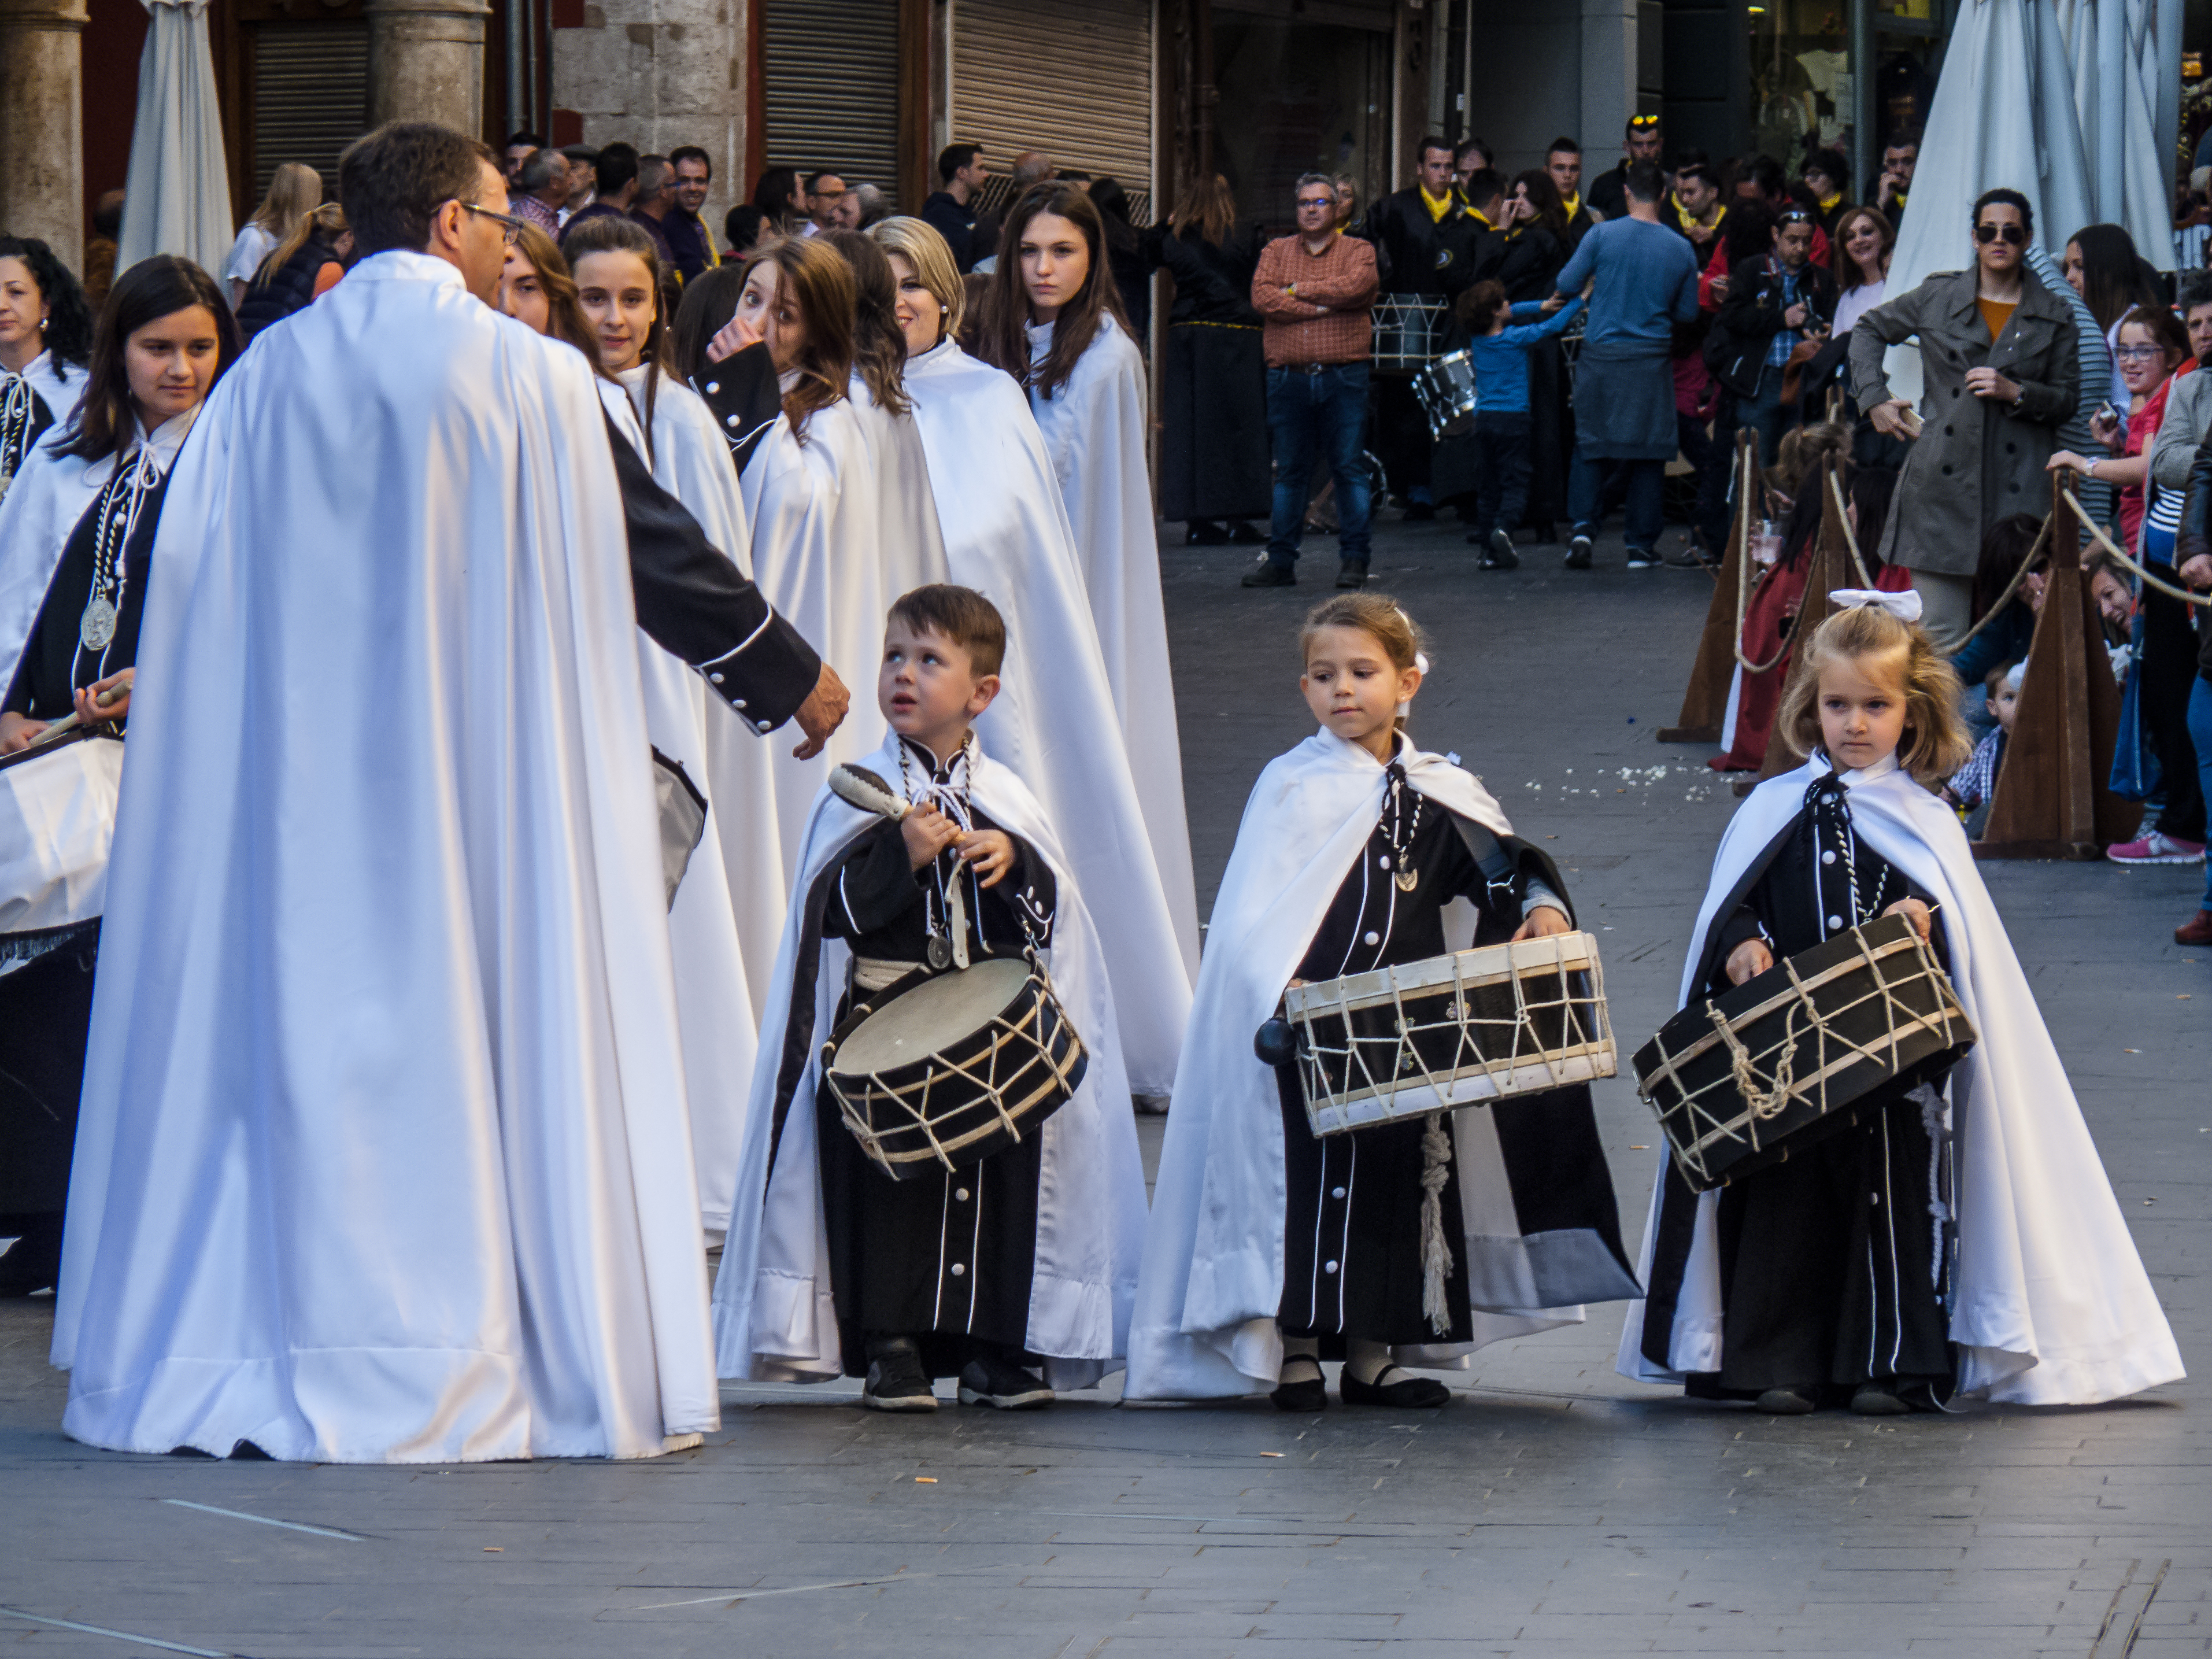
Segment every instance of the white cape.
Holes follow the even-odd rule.
[[[1146,1220],[1145,1186],[1112,999],[1091,915],[1059,843],[1036,799],[1015,774],[984,756],[979,741],[970,751],[972,799],[994,822],[1033,846],[1052,870],[1058,890],[1048,964],[1055,992],[1090,1054],[1087,1071],[1073,1097],[1044,1122],[1032,1293],[1026,1347],[1047,1358],[1046,1378],[1055,1389],[1089,1387],[1118,1365],[1125,1350]],[[820,1051],[847,984],[850,951],[845,941],[823,937],[814,983],[794,987],[810,890],[840,852],[877,820],[823,789],[810,822],[752,1091],[738,1198],[714,1293],[718,1362],[726,1376],[820,1382],[843,1373],[815,1140]],[[812,998],[810,1054],[775,1139],[779,1065],[796,994]],[[896,738],[863,763],[883,777],[897,776]]]
[[[1957,1261],[1949,1333],[1959,1349],[1959,1391],[2016,1404],[2089,1404],[2128,1395],[2184,1376],[2178,1349],[2108,1182],[2066,1074],[1956,817],[1901,770],[1844,774],[1855,830],[1936,902],[1950,955],[1950,978],[1980,1040],[1948,1078],[1955,1135]],[[1631,1304],[1616,1368],[1629,1377],[1660,1382],[1721,1369],[1723,1341],[1716,1191],[1701,1195],[1665,1369],[1655,1368],[1642,1354],[1645,1303]],[[1808,786],[1830,767],[1820,757],[1761,784],[1734,816],[1719,847],[1684,969],[1680,1000],[1688,1006],[1716,910],[1802,807]],[[1660,1211],[1656,1186],[1639,1268],[1648,1284]]]
[[[69,1208],[52,1358],[73,1370],[64,1431],[114,1449],[230,1451],[241,1438],[283,1460],[410,1462],[656,1454],[719,1423],[623,507],[591,370],[577,353],[478,303],[444,262],[392,251],[259,341],[216,386],[171,481],[152,564]]]
[[[1030,400],[1060,487],[1142,811],[1188,972],[1196,973],[1199,955],[1195,896],[1147,453],[1146,378],[1143,356],[1111,317],[1103,317],[1097,333],[1069,380],[1049,400],[1031,393]],[[1028,328],[1033,357],[1049,349],[1050,325]]]
[[[1195,918],[1172,913],[1146,826],[1062,499],[1041,434],[1021,390],[1009,375],[967,355],[950,338],[906,364],[906,386],[929,465],[950,579],[989,597],[1006,618],[1009,636],[1000,693],[976,725],[994,755],[1030,786],[1057,831],[1083,890],[1110,900],[1096,914],[1132,1087],[1139,1096],[1167,1095],[1189,1012],[1190,975],[1182,948]]]
[[[804,763],[793,758],[790,741],[775,741],[775,798],[785,871],[796,869],[814,798],[835,763],[860,759],[880,744],[885,727],[872,696],[889,605],[901,594],[923,583],[945,580],[943,551],[928,495],[927,470],[910,418],[892,418],[869,403],[855,381],[856,395],[811,415],[802,443],[781,414],[748,459],[740,483],[751,525],[753,574],[772,605],[837,672],[853,692],[850,713],[822,755]]]
[[[713,1241],[726,1230],[757,1035],[744,928],[749,920],[763,934],[759,971],[764,985],[781,927],[781,901],[759,895],[761,862],[781,884],[781,855],[774,813],[769,743],[744,725],[689,666],[636,629],[648,738],[663,756],[680,765],[708,801],[708,839],[696,850],[668,914],[702,1226]],[[653,401],[653,443],[644,441],[641,372],[598,382],[611,417],[642,458],[649,453],[654,479],[690,512],[715,548],[745,548],[747,538],[737,480],[709,410],[690,388],[663,376]],[[752,882],[750,907],[736,899],[728,880],[733,865]]]
[[[1276,1387],[1283,1353],[1278,1317],[1283,1291],[1286,1176],[1280,1100],[1275,1073],[1254,1055],[1253,1034],[1270,1017],[1381,815],[1386,771],[1370,752],[1322,729],[1266,767],[1250,795],[1213,912],[1160,1160],[1130,1337],[1127,1397],[1177,1399],[1241,1395]],[[1453,1113],[1455,1168],[1469,1243],[1519,1230],[1492,1207],[1495,1183],[1468,1180],[1469,1170],[1497,1167],[1499,1153],[1488,1113],[1467,1108]],[[1407,747],[1401,753],[1408,782],[1422,795],[1504,837],[1512,831],[1500,807],[1475,779],[1446,757]],[[1481,1345],[1582,1320],[1582,1309],[1504,1310],[1473,1309],[1474,1343],[1397,1349],[1400,1364],[1453,1365]],[[1448,932],[1460,916],[1455,947],[1472,939],[1471,906],[1447,909]]]

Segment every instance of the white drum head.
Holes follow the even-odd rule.
[[[917,1062],[981,1030],[1013,1002],[1030,972],[1025,958],[991,958],[963,970],[939,975],[899,997],[865,1019],[840,1048],[830,1068],[843,1075],[863,1075],[884,1072]]]

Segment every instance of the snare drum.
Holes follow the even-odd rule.
[[[936,975],[896,995],[857,1006],[823,1046],[823,1082],[839,1104],[843,1122],[871,1159],[894,1180],[974,1164],[1032,1131],[1073,1097],[1087,1067],[1087,1053],[1042,973],[1020,957],[989,958],[965,969]]]
[[[1613,1075],[1617,1066],[1595,941],[1585,933],[1571,933],[1491,946],[1293,988],[1284,995],[1285,1015],[1296,1033],[1297,1069],[1310,1128],[1318,1136]]]
[[[1854,1104],[1882,1085],[1911,1085],[1938,1078],[1971,1048],[1977,1036],[1933,952],[1904,917],[1878,918],[1788,958],[1764,974],[1679,1012],[1632,1059],[1642,1097],[1653,1107],[1686,1182],[1699,1192],[1787,1158],[1793,1148],[1816,1141],[1857,1120]]]
[[[1413,380],[1413,388],[1427,416],[1432,440],[1439,441],[1464,434],[1473,428],[1478,407],[1475,373],[1470,352],[1462,349],[1443,355],[1419,372]]]
[[[1447,327],[1447,302],[1416,295],[1389,295],[1376,300],[1372,310],[1372,367],[1378,370],[1419,370],[1436,356]]]
[[[102,915],[124,748],[112,724],[76,729],[53,742],[0,759],[0,975],[11,971]]]

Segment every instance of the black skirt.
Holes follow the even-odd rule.
[[[1261,331],[1257,326],[1194,322],[1171,325],[1167,331],[1164,418],[1160,467],[1160,516],[1167,520],[1266,519],[1272,513],[1272,467]]]

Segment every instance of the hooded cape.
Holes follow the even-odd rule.
[[[820,1052],[847,985],[850,948],[820,930],[829,873],[852,840],[878,822],[823,788],[809,823],[749,1108],[737,1203],[714,1293],[717,1357],[725,1376],[821,1382],[843,1374],[816,1147]],[[1048,965],[1054,990],[1089,1053],[1089,1067],[1073,1097],[1044,1121],[1036,1249],[1026,1348],[1045,1358],[1047,1380],[1057,1389],[1088,1387],[1121,1363],[1146,1218],[1145,1187],[1112,1000],[1096,931],[1061,848],[1036,799],[1009,769],[986,757],[979,743],[969,752],[971,799],[993,822],[1032,846],[1053,872],[1058,891]],[[898,776],[895,735],[863,763],[886,779]]]
[[[2063,1067],[1955,816],[1901,769],[1844,775],[1854,830],[1936,902],[1958,1000],[1981,1037],[1948,1076],[1954,1123],[1957,1256],[1948,1333],[1958,1351],[1959,1391],[2013,1404],[2087,1404],[2122,1397],[2184,1376],[2177,1347],[2116,1201]],[[1632,1305],[1617,1358],[1621,1375],[1656,1382],[1719,1370],[1724,1335],[1716,1226],[1718,1191],[1694,1197],[1668,1181],[1662,1163],[1644,1239],[1641,1262],[1650,1299]],[[1680,996],[1683,1006],[1702,994],[1711,927],[1732,911],[1794,826],[1810,783],[1832,769],[1821,756],[1761,784],[1736,812],[1723,838],[1689,948]],[[1653,1318],[1667,1322],[1666,1338],[1645,1328]]]
[[[592,370],[574,351],[479,303],[441,260],[388,251],[257,343],[216,387],[171,477],[150,574],[134,710],[109,884],[52,1354],[71,1375],[65,1431],[115,1449],[228,1453],[243,1439],[282,1459],[374,1462],[656,1454],[719,1423],[623,497]]]
[[[1112,985],[1130,1085],[1141,1096],[1168,1094],[1188,1012],[1191,971],[1197,954],[1194,902],[1187,887],[1171,905],[1146,823],[1066,516],[1045,444],[1021,391],[1009,375],[969,356],[949,339],[907,363],[906,385],[930,467],[950,579],[990,597],[1007,618],[1008,639],[1000,695],[977,722],[978,735],[1036,792],[1085,891],[1113,898],[1095,916]]]
[[[1278,1078],[1253,1053],[1254,1033],[1271,1014],[1380,817],[1387,774],[1370,752],[1323,729],[1268,765],[1251,793],[1215,906],[1166,1130],[1130,1338],[1129,1397],[1188,1398],[1243,1395],[1275,1387],[1282,1359],[1278,1315],[1283,1292],[1285,1163]],[[1450,1365],[1486,1343],[1582,1320],[1581,1302],[1633,1297],[1638,1290],[1622,1258],[1609,1193],[1585,1226],[1525,1236],[1515,1215],[1511,1181],[1487,1107],[1455,1110],[1453,1164],[1468,1236],[1451,1242],[1468,1262],[1474,1341],[1395,1351],[1403,1364]],[[1400,756],[1411,787],[1462,819],[1487,830],[1526,860],[1498,804],[1453,758],[1407,748]],[[1586,1089],[1553,1091],[1564,1109],[1590,1112]],[[1547,882],[1558,890],[1557,872],[1537,855]]]
[[[1031,392],[1030,401],[1060,489],[1139,799],[1171,916],[1195,918],[1195,892],[1171,682],[1154,508],[1147,464],[1146,380],[1144,356],[1113,318],[1101,315],[1097,332],[1068,380],[1047,398]],[[1177,925],[1187,969],[1198,957],[1195,933],[1180,919]],[[1051,325],[1027,330],[1033,356],[1049,349]]]

